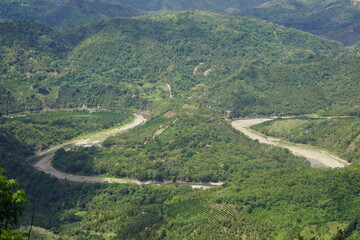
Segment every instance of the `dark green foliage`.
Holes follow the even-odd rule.
[[[62,0],[15,0],[3,0],[0,4],[0,19],[19,20],[34,20],[43,22],[51,26],[62,27],[73,27],[78,25],[118,16],[133,16],[138,14],[137,10],[127,7],[125,7],[115,1],[99,0],[88,1],[86,0],[72,0],[68,1]]]
[[[274,22],[288,27],[292,27],[331,39],[337,40],[350,45],[359,42],[360,33],[359,29],[360,19],[360,6],[355,4],[356,1],[346,0],[332,0],[328,1],[310,0],[274,0],[252,10],[249,15]]]
[[[26,110],[35,110],[42,109],[45,101],[44,96],[48,94],[50,99],[53,98],[53,85],[48,86],[44,80],[60,74],[60,66],[59,59],[65,56],[66,52],[70,49],[70,46],[60,33],[43,24],[27,21],[25,22],[0,22],[0,57],[1,61],[0,68],[0,89],[1,95],[0,110],[0,114],[4,114],[18,112]]]
[[[206,11],[223,13],[232,14],[237,14],[246,10],[252,7],[260,4],[268,0],[255,0],[251,1],[241,0],[200,0],[196,1],[186,0],[170,0],[166,1],[158,0],[115,0],[125,5],[129,6],[149,12],[160,11],[174,11],[195,10],[199,10]]]
[[[102,20],[120,16],[125,17],[150,14],[156,14],[166,12],[190,10],[198,10],[207,11],[231,15],[237,15],[248,16],[268,20],[288,27],[292,27],[331,39],[337,40],[346,44],[356,44],[359,40],[360,8],[355,0],[331,0],[327,1],[313,0],[271,0],[199,0],[195,1],[187,0],[114,0],[110,1],[100,0],[94,0],[90,1],[84,0],[59,1],[53,0],[43,1],[45,0],[3,0],[0,4],[0,19],[19,20],[35,20],[40,21],[55,27],[66,28],[72,27],[91,22],[96,22]]]
[[[76,173],[81,174],[88,174],[93,172],[93,166],[94,156],[97,151],[96,147],[92,147],[88,149],[81,148],[74,150],[76,151],[67,152],[62,148],[56,151],[54,158],[52,162],[53,166],[58,169],[64,172]]]

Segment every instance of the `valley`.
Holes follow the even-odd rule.
[[[352,1],[334,0],[323,1],[317,0],[198,0],[110,0],[4,0],[0,5],[0,239],[113,240],[235,239],[318,240],[356,240],[360,238],[360,103],[359,6]]]

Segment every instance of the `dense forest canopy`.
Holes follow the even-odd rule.
[[[266,1],[163,0],[3,0],[0,6],[0,168],[6,168],[5,177],[17,179],[29,202],[15,231],[0,231],[0,237],[11,235],[15,238],[46,239],[312,239],[343,239],[354,240],[360,238],[360,204],[359,117],[360,113],[359,64],[359,6],[357,1],[281,0]],[[279,116],[298,115],[303,117],[291,119],[277,119],[255,127],[258,131],[287,140],[330,150],[352,163],[349,167],[334,169],[313,169],[305,158],[293,156],[288,150],[253,141],[231,127],[229,123],[233,117]],[[58,150],[46,153],[57,170],[78,175],[157,181],[148,185],[73,182],[66,179],[61,180],[37,170],[31,165],[45,156],[31,157],[37,152],[53,147]],[[88,137],[95,132],[132,122],[134,112],[142,112],[149,119],[142,125],[110,137],[97,146],[89,148],[59,145],[75,137]],[[219,186],[207,189],[193,189],[190,184],[217,182]],[[334,115],[330,118],[309,119],[301,115]],[[35,226],[29,232],[32,221]]]
[[[2,65],[0,90],[2,94],[0,108],[2,114],[47,108],[74,108],[83,106],[116,110],[131,108],[144,109],[152,102],[167,98],[167,83],[171,86],[173,94],[181,98],[195,98],[220,111],[231,110],[233,116],[275,114],[297,114],[322,110],[331,111],[357,112],[358,97],[357,84],[357,67],[359,57],[353,49],[349,49],[338,43],[326,40],[292,29],[288,29],[272,23],[238,17],[231,17],[196,11],[166,14],[129,18],[117,18],[83,26],[64,33],[34,22],[2,22],[1,27],[4,33],[0,39],[4,43],[1,47]],[[268,81],[277,83],[271,85]]]
[[[339,41],[347,45],[353,45],[359,42],[360,33],[359,29],[360,19],[360,6],[357,0],[329,0],[325,1],[313,0],[254,0],[250,1],[246,0],[199,0],[195,1],[187,0],[89,0],[3,0],[0,4],[0,19],[17,20],[36,20],[58,28],[68,28],[91,22],[96,22],[102,20],[120,16],[124,17],[153,14],[176,11],[195,10],[207,11],[229,15],[246,16],[267,20],[289,27],[295,28],[318,35],[322,37]]]

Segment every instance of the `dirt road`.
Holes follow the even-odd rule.
[[[312,167],[323,167],[328,168],[345,167],[349,165],[348,162],[332,154],[325,151],[315,150],[306,148],[306,146],[301,144],[286,143],[280,139],[275,138],[266,136],[259,133],[249,128],[252,126],[259,124],[263,122],[269,121],[275,118],[259,118],[257,119],[246,119],[233,121],[231,124],[235,129],[243,133],[250,138],[254,140],[257,140],[261,143],[273,145],[285,148],[290,150],[294,155],[304,157],[311,162]]]

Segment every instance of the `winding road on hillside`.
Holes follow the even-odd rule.
[[[291,151],[294,155],[304,157],[311,163],[312,167],[329,168],[345,167],[351,165],[348,162],[328,152],[321,150],[309,149],[306,145],[291,143],[287,143],[280,139],[266,136],[249,128],[252,126],[268,121],[274,120],[274,118],[257,118],[255,119],[246,119],[238,120],[231,122],[231,125],[237,130],[241,132],[253,140],[257,140],[261,143],[266,144],[273,145],[285,148]]]
[[[98,145],[108,137],[113,135],[135,127],[140,125],[146,122],[146,118],[138,114],[134,114],[136,118],[130,123],[126,125],[116,128],[96,133],[90,135],[85,138],[81,138],[76,140],[72,140],[42,151],[37,153],[34,157],[40,157],[41,159],[33,165],[34,167],[39,170],[55,177],[59,179],[64,179],[77,182],[98,183],[119,183],[123,184],[128,183],[134,183],[139,185],[146,184],[169,184],[174,183],[171,181],[158,182],[154,181],[147,181],[143,182],[135,179],[129,179],[109,178],[101,177],[83,176],[66,173],[60,171],[56,169],[52,166],[51,162],[55,154],[49,152],[53,152],[60,148],[72,145],[79,146],[87,146]],[[178,182],[177,183],[190,185],[193,188],[203,188],[201,189],[209,188],[223,184],[222,182],[216,183],[211,183],[207,184],[199,183]]]

